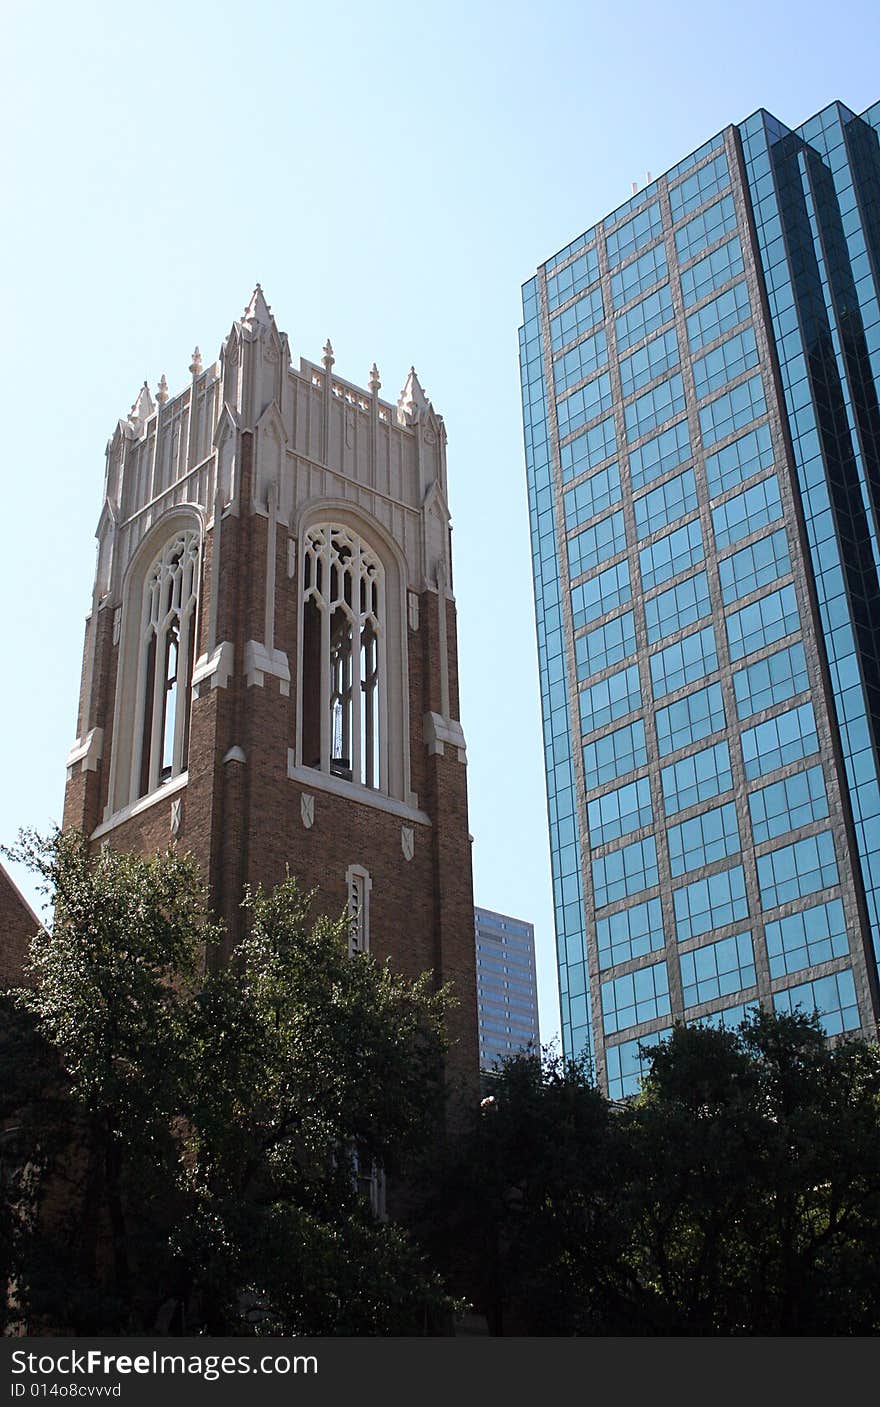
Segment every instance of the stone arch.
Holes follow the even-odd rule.
[[[148,530],[126,568],[123,583],[108,799],[106,819],[186,770],[192,675],[198,635],[204,543],[204,514],[195,504],[171,508]]]
[[[368,785],[402,801],[409,802],[409,678],[406,630],[406,566],[402,551],[385,530],[369,513],[342,500],[322,499],[308,504],[296,526],[298,561],[298,601],[299,619],[296,704],[296,759],[298,764],[332,772],[355,785]],[[373,777],[366,766],[366,741],[359,758],[350,757],[346,767],[344,754],[334,768],[328,741],[326,720],[320,750],[312,711],[315,707],[316,673],[322,665],[315,639],[316,624],[308,619],[308,601],[316,595],[314,572],[316,534],[338,532],[340,545],[348,536],[352,553],[363,549],[363,580],[381,600],[381,619],[369,619],[371,611],[364,611],[358,630],[364,625],[363,660],[369,666],[370,632],[375,629],[376,664],[378,671],[378,759]],[[316,708],[327,711],[331,706],[330,676],[333,659],[325,659]],[[325,624],[323,654],[327,654],[329,632]],[[357,689],[361,687],[360,671],[355,670]],[[376,564],[372,576],[368,558]]]

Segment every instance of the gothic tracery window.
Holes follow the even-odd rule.
[[[356,532],[345,526],[324,524],[312,527],[306,532],[303,577],[302,731],[304,764],[368,787],[387,791],[384,598],[384,570],[378,557]]]
[[[190,694],[195,642],[195,620],[198,580],[199,537],[196,529],[186,529],[168,542],[154,562],[145,582],[141,638],[140,687],[138,693],[140,716],[137,796],[143,796],[186,769],[189,742]]]

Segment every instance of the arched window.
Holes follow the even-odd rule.
[[[195,528],[183,530],[167,542],[146,575],[141,621],[138,708],[134,739],[138,753],[133,775],[138,779],[134,795],[144,796],[187,768],[190,712],[190,692],[195,644],[195,620],[198,583],[199,535]]]
[[[355,531],[343,525],[321,524],[309,528],[305,534],[303,579],[302,718],[302,759],[306,765],[373,789],[388,790],[385,601],[385,575],[381,559]]]

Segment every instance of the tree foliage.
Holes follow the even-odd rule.
[[[469,1296],[486,1315],[492,1331],[526,1334],[751,1335],[875,1334],[880,1326],[880,1049],[855,1039],[830,1048],[814,1016],[757,1013],[734,1032],[682,1025],[650,1053],[650,1072],[639,1097],[614,1107],[595,1092],[583,1066],[523,1055],[506,1063],[455,1150],[440,1198],[428,1209],[426,1238],[456,1290]]]
[[[35,1066],[18,1040],[0,1043],[7,1115],[19,1130],[5,1160],[9,1190],[0,1238],[10,1262],[19,1314],[33,1331],[217,1333],[420,1333],[450,1306],[400,1226],[377,1216],[363,1192],[372,1171],[399,1175],[442,1120],[445,993],[434,992],[427,976],[411,984],[364,955],[349,958],[344,923],[309,916],[309,901],[289,878],[271,894],[248,894],[249,934],[225,966],[210,961],[220,931],[211,920],[195,862],[173,850],[150,859],[104,849],[92,855],[83,836],[64,832],[46,841],[25,833],[14,857],[35,865],[54,904],[54,922],[33,941],[28,987],[14,994],[14,1019],[40,1057]]]
[[[633,1226],[631,1259],[640,1286],[639,1315],[657,1332],[784,1335],[871,1334],[880,1329],[880,1049],[856,1040],[829,1047],[815,1016],[757,1012],[734,1033],[703,1028],[680,1028],[657,1050],[643,1094],[625,1113],[623,1123],[637,1176],[629,1176],[627,1211]]]
[[[54,905],[53,923],[33,941],[29,986],[0,998],[0,1257],[12,1292],[3,1308],[8,1331],[23,1323],[31,1333],[404,1334],[449,1331],[452,1293],[484,1314],[491,1333],[527,1335],[874,1335],[880,1323],[880,1049],[859,1040],[828,1045],[815,1016],[754,1013],[735,1031],[676,1026],[670,1038],[645,1052],[649,1071],[639,1096],[614,1105],[595,1089],[587,1063],[531,1054],[508,1061],[488,1083],[486,1097],[449,1130],[445,1119],[443,1026],[447,999],[426,976],[411,984],[364,955],[349,956],[344,922],[317,917],[290,878],[272,892],[247,895],[247,935],[226,964],[214,960],[218,937],[193,860],[174,851],[151,858],[91,851],[81,835],[25,836],[16,855],[37,867]],[[397,1221],[379,1217],[366,1192],[383,1175],[397,1192]]]
[[[606,1162],[611,1141],[611,1108],[594,1087],[586,1064],[530,1054],[509,1059],[496,1076],[487,1081],[488,1092],[449,1150],[437,1192],[424,1212],[426,1242],[456,1290],[468,1298],[486,1318],[492,1334],[567,1334],[589,1332],[591,1281],[602,1258],[612,1254],[617,1231],[602,1189],[607,1183]]]
[[[365,955],[348,956],[344,925],[322,918],[310,925],[306,902],[291,880],[268,895],[249,895],[250,929],[233,962],[207,983],[195,1010],[192,1028],[197,1055],[188,1118],[189,1185],[195,1210],[185,1227],[189,1263],[200,1267],[195,1283],[199,1298],[222,1323],[235,1311],[228,1295],[243,1287],[263,1309],[262,1331],[360,1334],[420,1331],[443,1302],[436,1284],[425,1274],[399,1227],[376,1220],[358,1187],[374,1173],[394,1178],[405,1172],[409,1157],[431,1137],[442,1117],[443,995],[434,995],[427,975],[411,985]]]

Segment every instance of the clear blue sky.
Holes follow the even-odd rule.
[[[859,111],[880,97],[880,6],[865,0],[796,4],[789,0],[742,0],[739,5],[568,2],[320,3],[215,0],[211,5],[6,0],[4,20],[2,283],[3,479],[0,566],[4,622],[0,839],[61,819],[65,756],[74,736],[83,621],[89,603],[106,440],[146,376],[153,387],[164,370],[173,394],[184,385],[194,343],[209,361],[259,279],[297,357],[317,358],[329,334],[341,375],[364,384],[375,358],[389,399],[395,397],[412,362],[447,424],[462,684],[462,719],[468,742],[476,901],[535,921],[543,1036],[557,1032],[558,1015],[517,363],[520,285],[550,254],[629,196],[631,183],[662,172],[723,127],[763,105],[794,125],[837,97]]]

